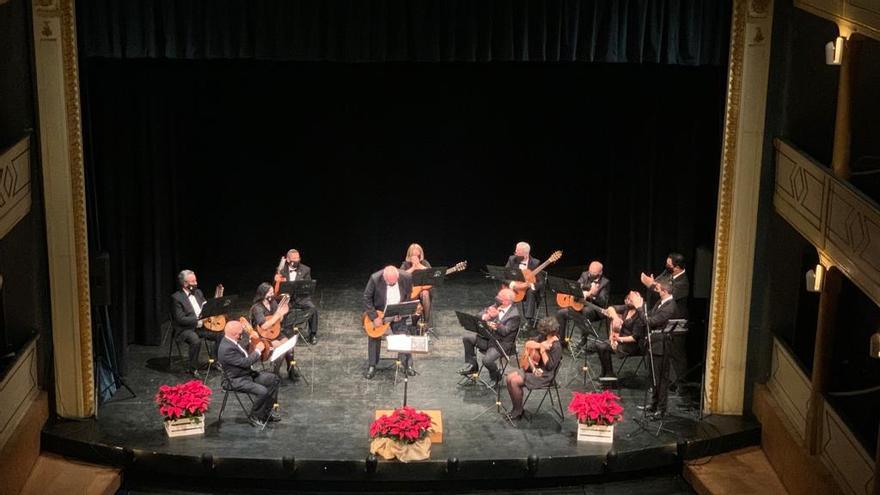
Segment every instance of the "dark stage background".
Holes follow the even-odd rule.
[[[554,249],[566,250],[560,266],[582,265],[592,258],[604,260],[616,294],[636,285],[639,270],[661,270],[667,251],[680,250],[692,259],[697,245],[711,245],[713,239],[725,68],[713,66],[698,67],[594,64],[349,64],[239,61],[168,61],[88,59],[83,83],[94,250],[110,252],[113,323],[119,342],[157,343],[169,293],[175,289],[174,275],[182,268],[195,269],[206,293],[219,281],[231,292],[249,297],[258,283],[269,278],[286,248],[297,247],[322,283],[353,276],[359,280],[388,263],[399,263],[409,242],[421,242],[434,265],[468,259],[473,268],[504,262],[518,240],[530,241],[535,256],[543,259]]]

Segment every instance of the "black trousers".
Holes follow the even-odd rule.
[[[291,303],[291,309],[299,311],[304,311],[307,316],[305,318],[308,322],[308,336],[311,337],[316,335],[318,330],[318,311],[315,305],[310,298],[305,298]],[[285,317],[284,325],[287,327],[292,327],[297,323],[303,320],[297,317],[295,322],[294,318],[295,314],[294,311],[290,311]]]
[[[676,380],[681,381],[687,370],[687,356],[685,342],[687,334],[683,333],[675,336],[672,340],[671,345],[667,342],[667,346],[670,353],[669,358],[671,370],[674,371]]]
[[[368,366],[376,366],[378,363],[380,358],[381,344],[381,338],[372,338],[368,337]],[[409,328],[405,321],[391,322],[391,330],[393,334],[409,334]],[[398,353],[398,357],[405,368],[411,367],[412,363],[412,356],[408,353]]]
[[[573,321],[575,326],[579,327],[582,331],[582,335],[581,339],[585,340],[587,335],[588,327],[587,321],[590,321],[595,327],[602,318],[602,316],[595,308],[585,308],[579,312],[569,308],[564,308],[557,311],[555,316],[559,324],[560,331],[566,330],[569,320]]]
[[[233,389],[240,392],[244,392],[256,396],[253,407],[251,412],[251,416],[263,422],[270,414],[276,398],[280,380],[276,374],[264,372],[259,372],[259,374],[252,379],[244,378],[237,378],[232,380]]]
[[[221,331],[217,332],[208,331],[203,328],[197,328],[195,329],[187,329],[179,333],[177,337],[178,341],[185,342],[188,346],[188,360],[190,370],[196,370],[199,366],[199,356],[201,349],[201,339],[204,338],[214,342],[214,353],[216,353],[217,346],[224,336],[224,332]]]
[[[652,360],[653,374],[656,382],[653,388],[652,399],[652,404],[656,410],[666,410],[668,397],[669,379],[670,357],[673,339],[669,335],[661,334],[655,334],[651,336],[652,356],[648,357]]]
[[[540,298],[542,297],[542,293],[538,291],[527,289],[526,294],[522,302],[523,316],[530,321],[534,321],[536,315],[537,309],[540,304]]]
[[[594,347],[597,352],[602,368],[601,376],[615,376],[612,360],[612,354],[616,351],[613,351],[610,344],[605,340],[600,342],[596,342]],[[637,356],[643,353],[636,342],[624,342],[618,344],[617,353],[622,356]]]
[[[478,367],[476,356],[476,349],[480,350],[482,354],[482,364],[490,372],[490,378],[494,381],[500,380],[501,374],[498,364],[503,355],[494,342],[488,340],[480,337],[474,333],[468,333],[462,336],[462,340],[464,348],[464,356],[465,362],[476,368]],[[515,359],[514,352],[508,352],[508,356],[512,359]]]

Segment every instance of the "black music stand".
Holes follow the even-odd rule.
[[[486,265],[486,269],[489,277],[498,281],[501,283],[512,281],[519,282],[524,282],[526,281],[522,272],[519,268],[513,268],[504,266]]]
[[[295,280],[282,282],[279,286],[279,294],[288,294],[291,298],[291,303],[296,304],[296,298],[302,298],[309,297],[315,293],[317,280]],[[291,308],[285,318],[289,317],[294,320],[292,330],[302,338],[302,340],[307,347],[311,347],[313,345],[306,336],[302,334],[293,315],[296,310]],[[300,369],[296,363],[295,348],[292,351],[290,366],[294,368],[296,374],[302,377],[307,384],[310,384],[299,371]]]
[[[448,267],[442,266],[431,267],[433,268],[414,270],[412,273],[412,286],[438,286],[442,285],[445,279],[446,273]],[[427,325],[425,315],[422,315],[419,322],[420,327],[424,325],[427,329],[426,333],[431,334],[437,339],[440,338]]]
[[[461,326],[466,330],[476,333],[479,337],[483,337],[495,345],[505,359],[505,362],[500,372],[502,381],[503,380],[511,358],[503,348],[492,330],[484,320],[477,316],[457,311],[456,315]],[[507,413],[509,412],[502,406],[500,393],[501,389],[500,382],[494,387],[491,386],[477,377],[483,385],[490,389],[494,389],[496,396],[494,407],[496,408],[496,412],[502,415],[512,424],[513,424]],[[472,419],[475,420],[493,408],[492,404]]]
[[[403,319],[409,318],[410,320],[407,324],[407,334],[410,334],[411,322],[411,318],[416,312],[419,302],[418,300],[411,300],[409,301],[405,301],[395,304],[391,304],[387,305],[383,313],[383,321],[387,322],[392,320],[396,317]],[[401,367],[400,352],[395,361],[395,385],[397,381],[397,377]],[[404,371],[405,381],[408,376]]]
[[[230,312],[230,308],[238,298],[237,294],[232,296],[217,297],[208,299],[202,307],[199,315],[199,319],[203,319],[214,316],[226,315]],[[209,364],[204,377],[203,383],[206,383],[210,375],[210,373],[215,363],[217,348],[214,352],[215,356],[211,356],[209,351]],[[206,349],[208,347],[206,342]]]
[[[645,314],[647,337],[647,349],[649,361],[649,365],[651,369],[652,384],[655,391],[658,384],[658,378],[655,374],[654,369],[653,336],[657,335],[661,337],[661,353],[660,357],[661,361],[660,370],[666,369],[666,373],[668,373],[668,357],[669,351],[666,344],[673,332],[683,320],[670,319],[663,329],[656,330],[652,330],[647,323],[648,318],[647,307],[647,303],[643,303],[643,310]],[[648,389],[646,388],[643,401],[642,412],[642,418],[634,418],[640,429],[627,435],[627,439],[642,431],[646,432],[657,438],[661,432],[673,434],[676,432],[663,427],[664,421],[661,417],[654,433],[649,430],[647,414],[648,393]],[[668,399],[668,389],[667,391],[667,401]]]

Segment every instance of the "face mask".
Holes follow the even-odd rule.
[[[503,300],[499,298],[495,298],[495,299],[497,306],[502,306],[504,305],[504,301]]]
[[[195,291],[198,287],[197,284],[190,284],[192,285],[188,285],[188,289],[191,293]]]
[[[514,258],[516,262],[520,263],[523,262],[524,258],[523,256],[515,256]]]
[[[290,265],[292,268],[296,269],[300,266],[300,262],[298,261],[294,261],[296,262],[291,262]]]

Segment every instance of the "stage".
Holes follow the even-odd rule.
[[[659,472],[678,474],[684,461],[760,443],[760,428],[754,419],[731,416],[709,416],[698,421],[699,384],[684,384],[670,397],[669,414],[662,426],[671,432],[644,432],[637,423],[650,379],[644,367],[633,375],[639,359],[631,358],[623,369],[616,392],[622,397],[625,421],[616,427],[614,442],[610,447],[576,442],[576,421],[567,412],[561,427],[552,414],[547,400],[531,421],[521,420],[512,425],[495,410],[495,394],[483,386],[457,385],[461,378],[456,372],[463,364],[461,333],[454,311],[476,312],[492,302],[496,286],[473,270],[453,276],[435,292],[435,338],[428,355],[415,355],[414,365],[419,374],[408,381],[408,404],[421,409],[440,409],[443,416],[444,442],[432,445],[430,460],[411,464],[370,459],[368,429],[375,409],[390,409],[403,404],[404,384],[401,376],[396,384],[391,353],[382,350],[383,367],[372,381],[364,378],[368,343],[360,325],[363,286],[368,276],[319,280],[315,301],[320,310],[319,342],[315,347],[297,346],[297,359],[304,377],[294,384],[285,377],[278,397],[283,420],[262,430],[251,426],[231,395],[220,423],[217,418],[223,396],[217,371],[207,380],[214,392],[204,435],[168,439],[153,400],[159,386],[193,379],[183,373],[184,360],[175,353],[169,370],[167,340],[162,347],[131,346],[126,381],[137,394],[136,398],[123,388],[99,408],[96,420],[52,422],[45,427],[42,439],[44,450],[94,462],[125,467],[126,476],[159,479],[171,475],[177,479],[196,480],[204,486],[254,486],[251,479],[259,479],[276,486],[318,486],[322,489],[369,489],[392,486],[426,490],[463,484],[473,487],[485,481],[539,483],[543,479],[558,484],[631,478]],[[573,359],[567,350],[558,379],[564,409],[573,391],[584,391],[580,359]],[[534,411],[544,392],[539,390],[528,400],[526,411]],[[594,375],[598,376],[598,358],[593,354],[587,359]],[[505,387],[500,395],[505,406],[510,404]],[[551,301],[548,312],[553,315],[557,306]],[[246,302],[251,296],[250,289],[241,295]]]

